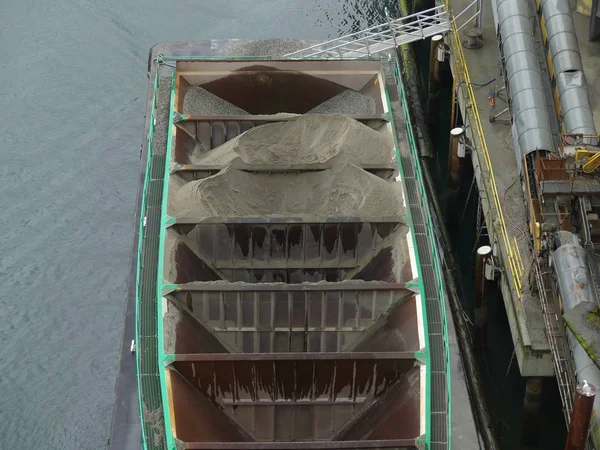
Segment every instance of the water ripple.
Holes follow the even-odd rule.
[[[209,1],[181,0],[177,2],[138,0],[77,1],[23,0],[5,2],[0,20],[0,34],[3,58],[0,62],[0,120],[1,126],[0,205],[0,355],[5,370],[1,378],[0,449],[32,448],[93,450],[107,447],[132,235],[140,144],[143,132],[144,101],[147,88],[146,65],[148,48],[163,40],[283,37],[323,39],[354,31],[382,20],[384,6],[392,7],[395,1],[345,0],[286,0],[275,3],[269,0]]]

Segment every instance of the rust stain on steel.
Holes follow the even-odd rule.
[[[282,111],[303,114],[327,100],[346,90],[344,86],[334,82],[299,72],[279,70],[273,67],[258,65],[254,66],[244,67],[242,71],[200,85],[202,88],[252,114],[276,114]]]
[[[586,446],[587,439],[592,412],[596,393],[596,387],[585,381],[577,386],[569,430],[566,443],[565,450],[583,450]]]

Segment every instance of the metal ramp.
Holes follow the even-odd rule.
[[[448,32],[450,28],[449,15],[444,4],[423,11],[393,20],[388,17],[388,22],[309,47],[284,55],[285,58],[295,59],[316,58],[332,58],[353,59],[372,56],[384,51],[406,44]]]

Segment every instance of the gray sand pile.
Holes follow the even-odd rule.
[[[319,41],[309,41],[293,39],[263,39],[259,40],[244,40],[235,43],[227,50],[227,54],[239,56],[263,56],[280,57],[286,54],[290,53],[315,45]]]
[[[398,183],[390,183],[349,163],[345,162],[326,170],[310,172],[292,173],[251,173],[228,167],[215,175],[204,179],[189,182],[173,193],[169,206],[169,214],[174,217],[190,218],[200,221],[211,218],[258,217],[294,217],[309,220],[321,221],[331,217],[362,217],[366,219],[373,219],[381,217],[402,216],[404,213],[401,201],[400,187]]]
[[[337,114],[360,115],[372,115],[376,113],[375,101],[369,97],[364,95],[357,91],[348,89],[335,96],[307,112],[314,114]]]
[[[254,128],[240,135],[217,148],[204,154],[197,163],[211,165],[226,165],[238,158],[241,162],[234,167],[261,165],[277,165],[282,168],[293,165],[322,164],[341,154],[351,162],[359,166],[370,164],[391,165],[394,158],[394,147],[389,135],[380,133],[347,116],[339,115],[324,116],[320,115],[304,115],[294,120],[269,124]]]
[[[198,86],[191,86],[184,97],[183,108],[183,113],[193,115],[246,115],[250,113],[230,103]]]

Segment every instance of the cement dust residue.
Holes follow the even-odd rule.
[[[251,129],[211,151],[206,153],[198,160],[198,164],[217,165],[225,165],[239,158],[240,162],[247,166],[276,164],[282,168],[297,164],[324,164],[341,153],[351,162],[359,166],[368,164],[391,165],[394,159],[394,146],[389,134],[380,133],[347,116],[341,115],[321,115],[311,114],[301,116],[294,120],[264,125]]]
[[[347,162],[344,162],[327,170],[296,173],[251,173],[229,167],[211,177],[187,183],[173,194],[168,213],[173,217],[189,218],[201,221],[208,218],[261,217],[279,217],[286,216],[315,221],[325,221],[329,218],[342,217],[359,217],[367,219],[374,219],[384,217],[398,217],[404,214],[399,183],[390,183]]]
[[[183,321],[183,313],[169,301],[167,303],[167,309],[163,316],[163,330],[164,352],[167,354],[175,354],[176,352],[177,325]]]
[[[186,283],[192,281],[202,281],[200,282],[212,281],[226,278],[222,272],[214,267],[204,254],[200,251],[195,231],[193,230],[187,234],[181,234],[172,227],[167,229],[165,236],[163,267],[163,279],[170,283]]]
[[[173,282],[177,279],[177,266],[176,262],[177,260],[176,256],[178,246],[182,242],[192,249],[191,240],[185,238],[185,236],[178,233],[172,229],[167,229],[167,232],[165,233],[164,250],[163,275],[163,279]]]
[[[392,283],[403,282],[409,281],[416,277],[416,274],[406,273],[406,269],[410,267],[410,259],[407,240],[407,234],[409,227],[405,225],[401,225],[395,230],[379,242],[372,252],[367,253],[359,260],[356,268],[348,271],[346,274],[346,280],[351,281],[356,281],[352,279],[360,274],[367,266],[379,253],[386,249],[391,249],[391,262],[388,268],[388,276],[384,281]]]
[[[153,410],[150,410],[144,401],[142,407],[143,419],[145,423],[145,427],[148,428],[149,427],[151,432],[153,435],[153,444],[157,447],[162,447],[165,443],[165,429],[163,415],[163,411],[160,407]]]

